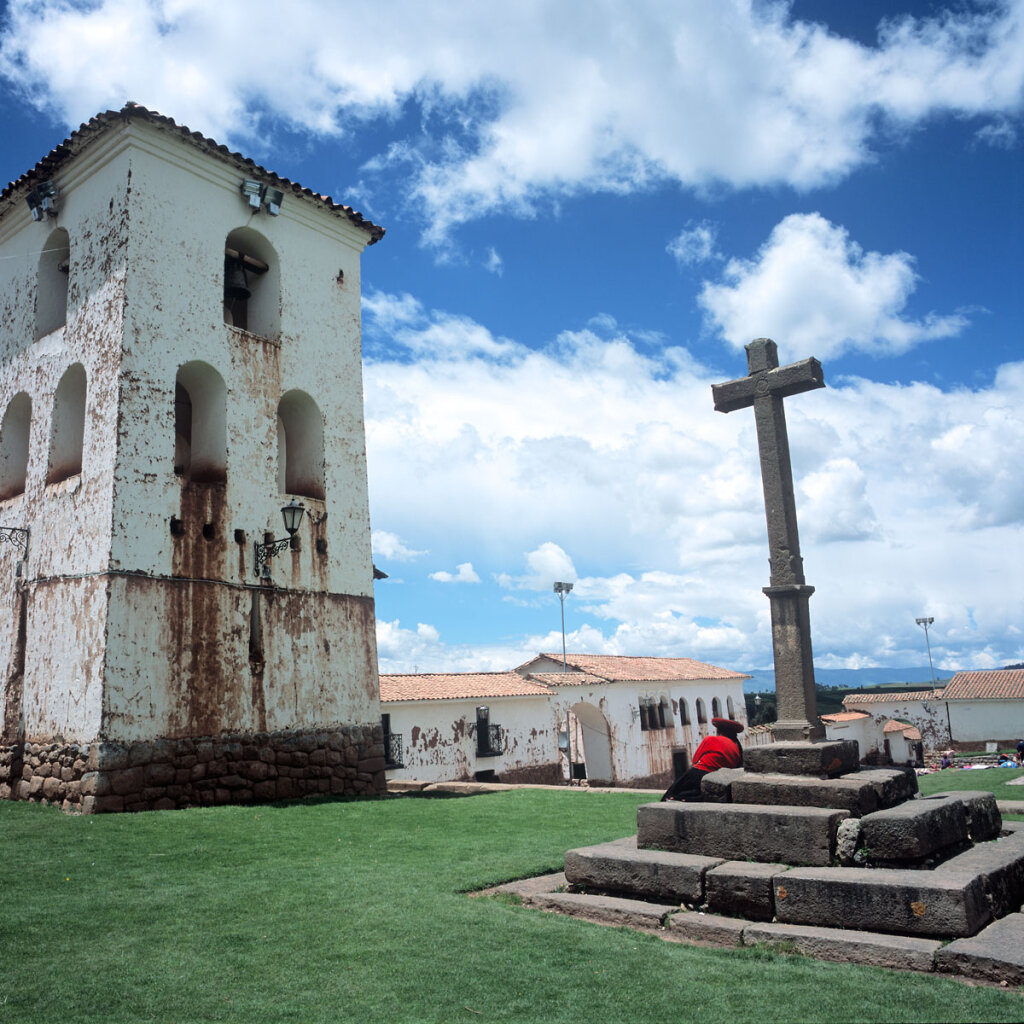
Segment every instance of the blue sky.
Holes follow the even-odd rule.
[[[766,538],[751,414],[713,412],[710,385],[746,372],[742,344],[760,335],[776,339],[783,361],[819,356],[829,388],[790,400],[788,417],[817,665],[824,668],[901,666],[926,661],[916,616],[933,615],[932,649],[941,668],[986,668],[1024,659],[1022,253],[1021,116],[1024,93],[1024,2],[923,2],[522,0],[500,7],[471,1],[371,3],[99,0],[89,3],[17,1],[5,5],[0,38],[0,173],[13,180],[92,113],[136,100],[238,149],[281,174],[352,205],[388,230],[363,259],[367,447],[376,563],[392,577],[376,587],[382,670],[503,669],[560,644],[556,578],[576,583],[565,609],[570,648],[602,653],[690,656],[742,670],[771,665]]]

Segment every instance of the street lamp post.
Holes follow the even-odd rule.
[[[563,672],[567,671],[566,654],[565,629],[564,612],[564,603],[565,597],[573,588],[573,583],[569,582],[555,582],[553,586],[554,592],[559,596],[561,607],[561,618],[563,649]]]
[[[931,680],[934,687],[936,681],[930,647],[930,643],[928,631],[930,626],[934,623],[934,617],[920,617],[915,619],[916,624],[923,627],[925,632],[931,675]]]
[[[561,607],[561,618],[563,649],[563,672],[567,672],[567,664],[564,615],[564,603],[565,597],[573,588],[573,584],[569,582],[554,582],[553,587],[554,592],[559,596]],[[571,788],[574,784],[573,771],[572,742],[572,720],[571,715],[567,709],[566,720],[566,753],[568,764],[568,784]]]

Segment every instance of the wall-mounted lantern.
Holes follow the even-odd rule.
[[[42,221],[44,216],[57,217],[57,201],[58,189],[56,184],[53,180],[38,182],[29,192],[26,197],[26,202],[30,209],[33,220],[37,222]]]
[[[0,544],[8,543],[20,550],[21,556],[15,571],[15,577],[21,577],[24,565],[27,560],[30,532],[28,528],[5,527],[0,526]]]
[[[285,538],[254,544],[255,553],[254,570],[257,577],[262,576],[265,580],[270,578],[269,560],[275,555],[290,547],[294,535],[298,529],[305,511],[305,507],[293,499],[281,509],[284,526],[288,536]]]

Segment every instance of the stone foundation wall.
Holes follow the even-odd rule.
[[[279,800],[320,795],[374,795],[386,793],[385,763],[382,726],[374,725],[337,727],[333,729],[157,740],[126,745],[107,743],[83,745],[55,742],[0,747],[0,798],[36,801],[60,806],[66,811],[86,813],[157,810]]]

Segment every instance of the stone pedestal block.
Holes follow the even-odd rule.
[[[873,786],[877,793],[880,809],[894,806],[914,797],[918,792],[917,776],[912,769],[894,768],[863,769],[848,777],[854,777]]]
[[[1024,902],[1024,833],[1017,833],[1005,838],[979,844],[940,865],[935,872],[943,875],[964,874],[971,877],[980,876],[994,916],[999,917],[1018,910]]]
[[[876,790],[869,782],[859,780],[856,774],[833,779],[777,774],[756,774],[748,772],[733,781],[731,787],[732,801],[739,803],[774,805],[800,805],[844,809],[856,817],[878,810],[878,798]]]
[[[630,845],[614,842],[568,851],[565,858],[565,876],[569,882],[580,886],[659,900],[666,902],[700,904],[704,898],[704,878],[707,871],[722,863],[721,859],[661,851],[637,849],[635,838]]]
[[[775,906],[779,922],[813,925],[828,924],[878,932],[946,938],[972,936],[992,918],[980,877],[920,870],[840,868],[796,868],[775,879]]]
[[[754,863],[743,861],[727,861],[709,870],[705,879],[708,909],[712,912],[733,916],[739,916],[751,921],[771,921],[774,916],[774,897],[773,876],[779,876],[788,869],[784,864]]]
[[[994,794],[986,791],[965,791],[932,794],[932,798],[946,798],[958,800],[963,804],[967,816],[968,830],[971,840],[977,843],[993,839],[999,835],[1002,827],[1002,819]]]
[[[925,799],[909,801],[897,806],[862,817],[863,843],[867,849],[871,862],[907,862],[919,860],[936,852],[965,843],[968,839],[967,817],[964,805],[956,799],[930,797]]]
[[[1024,985],[1024,914],[1015,913],[992,924],[975,937],[959,939],[936,951],[936,965],[939,970],[964,974],[1014,986]]]
[[[857,741],[844,740],[838,741],[804,742],[800,741],[780,742],[747,749],[744,753],[744,765],[747,772],[764,774],[773,773],[819,777],[833,777],[855,771],[858,766],[859,755]]]
[[[691,804],[670,802],[642,805],[638,809],[638,847],[656,848],[731,860],[750,860],[768,863],[780,862],[807,865],[828,865],[834,852],[838,823],[850,815],[848,811],[813,807],[770,807],[746,804]]]

